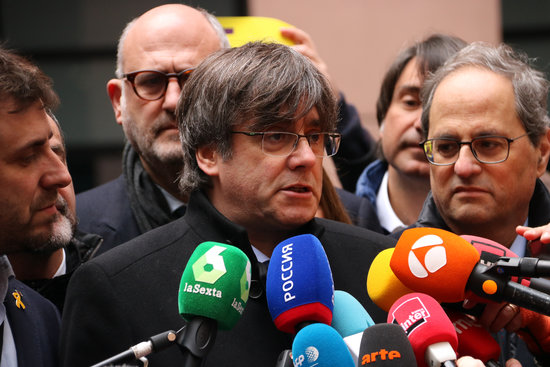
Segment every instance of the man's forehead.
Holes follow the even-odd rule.
[[[446,76],[437,87],[434,93],[433,100],[430,110],[430,130],[439,125],[463,123],[465,128],[473,124],[492,122],[498,126],[505,126],[514,120],[518,120],[515,107],[515,96],[511,81],[504,76],[482,68],[470,67],[463,67]]]

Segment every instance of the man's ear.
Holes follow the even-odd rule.
[[[122,81],[119,79],[112,79],[108,81],[106,88],[107,88],[107,92],[113,108],[116,120],[119,125],[122,125],[122,117],[121,119],[122,113],[121,106],[122,84],[121,86]]]
[[[537,171],[538,177],[541,177],[546,171],[550,155],[550,129],[547,129],[546,134],[542,135],[539,143],[539,153],[540,151],[539,161],[537,167]]]
[[[219,171],[218,163],[221,161],[221,157],[215,149],[210,145],[199,147],[196,151],[195,155],[199,168],[207,175],[211,177],[218,175]]]

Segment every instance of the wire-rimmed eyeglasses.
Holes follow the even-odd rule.
[[[337,153],[341,139],[341,134],[337,133],[322,132],[303,135],[289,132],[278,132],[274,131],[264,132],[233,131],[230,133],[238,134],[242,134],[253,137],[258,136],[262,136],[262,150],[266,155],[273,156],[277,156],[281,157],[290,155],[296,148],[300,138],[305,138],[314,154],[319,157],[333,156]]]
[[[530,135],[527,133],[514,138],[509,138],[502,136],[482,136],[474,138],[470,141],[460,141],[456,139],[448,138],[440,138],[428,139],[420,144],[424,151],[427,160],[432,164],[442,166],[455,164],[458,159],[460,150],[463,145],[468,145],[474,157],[480,162],[486,164],[492,164],[504,162],[509,157],[510,144],[518,139]]]
[[[166,73],[155,70],[140,70],[125,74],[123,74],[123,77],[130,82],[136,95],[142,99],[151,101],[160,99],[165,95],[170,77],[171,78],[177,78],[179,87],[182,88],[185,82],[186,82],[194,68],[189,68],[176,73]]]

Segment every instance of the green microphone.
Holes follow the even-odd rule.
[[[186,366],[200,366],[204,357],[213,344],[218,327],[224,330],[229,330],[236,324],[242,315],[248,299],[251,279],[251,264],[245,253],[236,247],[216,242],[202,242],[195,250],[191,256],[181,277],[178,301],[179,313],[188,322],[178,337],[177,344],[189,351]]]

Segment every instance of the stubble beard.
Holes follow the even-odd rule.
[[[122,118],[124,122],[123,125],[124,132],[127,139],[138,154],[143,159],[153,168],[158,166],[167,167],[181,166],[183,161],[183,153],[178,133],[169,137],[161,136],[166,127],[174,124],[175,115],[173,118],[166,112],[159,116],[152,124],[141,131],[134,119],[127,106],[126,99],[123,94],[121,100]]]
[[[73,238],[76,229],[77,221],[75,215],[69,209],[66,201],[59,195],[58,202],[58,207],[60,207],[60,213],[57,214],[52,222],[52,228],[51,233],[45,241],[40,240],[39,238],[30,240],[27,249],[35,253],[47,254],[52,253],[59,249],[67,246]]]

